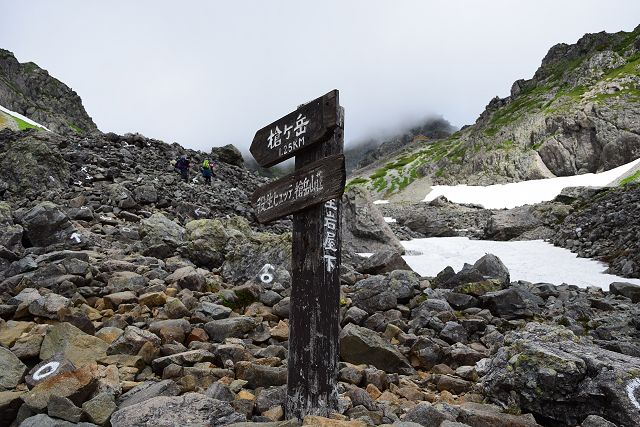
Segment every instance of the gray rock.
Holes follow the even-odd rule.
[[[232,165],[240,167],[244,167],[244,160],[242,154],[239,149],[232,144],[228,144],[221,147],[213,147],[211,151],[212,156],[222,162]],[[215,167],[214,172],[215,174]]]
[[[97,427],[96,425],[88,422],[74,423],[65,420],[57,419],[52,418],[45,414],[39,414],[30,417],[24,420],[20,425],[20,427]]]
[[[166,258],[172,256],[177,248],[183,243],[185,229],[160,213],[155,213],[148,218],[143,220],[140,234],[142,238],[142,242],[145,246],[143,254],[160,258]]]
[[[7,426],[11,425],[15,418],[22,404],[22,400],[21,397],[25,392],[7,391],[0,391],[0,425]]]
[[[490,292],[480,297],[481,306],[488,309],[496,316],[508,319],[527,318],[533,317],[539,310],[538,304],[544,303],[541,299],[530,292],[521,288],[512,287],[500,291]]]
[[[463,326],[456,322],[448,321],[440,332],[440,337],[445,341],[451,344],[460,342],[461,343],[467,343],[467,333]]]
[[[111,418],[111,427],[135,427],[145,425],[190,426],[188,427],[207,426],[217,427],[237,422],[246,421],[246,416],[236,412],[229,403],[213,399],[198,393],[187,393],[180,396],[164,396],[156,397],[134,405],[128,406],[115,412]]]
[[[229,337],[238,337],[240,338],[255,328],[255,323],[253,318],[246,316],[238,316],[238,317],[216,320],[206,323],[204,327],[211,340],[215,342],[220,342]]]
[[[229,402],[233,402],[235,399],[235,393],[232,392],[228,386],[219,382],[215,382],[207,389],[205,394],[209,397],[219,400]]]
[[[0,391],[14,389],[22,380],[27,370],[27,366],[20,361],[11,351],[3,347],[0,347]]]
[[[47,413],[50,417],[59,418],[70,422],[77,423],[81,420],[84,414],[82,409],[78,407],[68,398],[55,395],[51,397],[47,406]]]
[[[414,422],[425,427],[440,426],[444,420],[455,421],[455,417],[450,414],[438,410],[432,405],[428,403],[420,403],[408,411],[403,420],[406,422]]]
[[[207,301],[201,301],[193,310],[193,316],[204,322],[206,322],[228,318],[232,312],[231,308],[221,305],[212,303]]]
[[[138,385],[122,395],[118,399],[118,408],[122,409],[148,400],[160,396],[177,396],[180,392],[180,388],[173,380],[168,379],[157,382],[148,381]]]
[[[349,324],[340,332],[340,355],[342,360],[354,364],[369,364],[386,372],[407,374],[411,374],[414,372],[406,358],[393,346],[382,338],[376,333],[368,329],[353,324]]]
[[[111,394],[106,392],[102,392],[93,397],[92,399],[87,401],[82,404],[82,408],[87,415],[90,421],[100,426],[106,426],[112,414],[116,411],[117,407]]]
[[[247,385],[252,388],[286,385],[287,377],[287,371],[286,367],[275,367],[263,365],[259,365],[252,362],[243,361],[236,363],[236,378],[247,381]]]
[[[346,311],[341,324],[345,325],[351,323],[358,325],[361,325],[363,321],[368,317],[368,313],[360,308],[353,306]]]
[[[508,269],[504,265],[499,258],[492,254],[486,254],[472,265],[466,264],[461,271],[451,278],[446,281],[444,285],[449,289],[461,284],[475,282],[481,282],[490,279],[497,279],[503,288],[510,284],[510,277]]]
[[[153,184],[144,184],[135,188],[134,193],[135,198],[139,203],[143,204],[147,204],[156,203],[158,199],[158,194]]]
[[[485,235],[487,240],[511,240],[520,236],[526,232],[533,230],[542,225],[541,221],[534,213],[532,206],[521,206],[512,209],[492,211],[491,216],[485,228]]]
[[[287,391],[286,384],[281,386],[274,386],[265,388],[257,395],[256,400],[256,409],[261,413],[276,406],[280,405],[284,408],[286,401]]]
[[[353,304],[357,307],[362,309],[370,314],[394,308],[397,306],[397,299],[394,293],[390,290],[385,276],[377,275],[379,276],[371,276],[358,282],[354,286],[354,293],[352,294]]]
[[[414,366],[429,370],[434,366],[443,362],[445,353],[442,346],[434,339],[427,337],[419,337],[411,348],[411,361]]]
[[[279,317],[283,319],[287,318],[289,317],[290,307],[290,299],[289,297],[285,297],[280,301],[273,306],[273,313]]]
[[[51,319],[56,319],[58,316],[58,311],[64,308],[71,307],[72,303],[68,298],[52,293],[48,293],[29,304],[29,312],[35,316],[45,317]]]
[[[525,411],[541,415],[550,420],[567,425],[578,425],[586,415],[597,414],[618,425],[635,425],[638,409],[628,397],[639,381],[628,376],[628,372],[640,372],[640,359],[602,349],[594,345],[586,338],[580,339],[566,328],[533,323],[528,323],[522,332],[509,332],[505,338],[505,344],[494,356],[482,381],[484,392],[490,399],[500,404],[511,402]],[[598,399],[604,395],[608,396],[606,400]]]
[[[585,418],[580,427],[617,427],[616,424],[610,422],[599,416],[595,415],[590,415]]]
[[[344,194],[342,200],[343,212],[342,216],[343,246],[346,250],[353,252],[377,252],[389,250],[404,254],[404,249],[400,242],[384,219],[382,215],[373,203],[367,190],[359,186],[352,186]]]
[[[187,223],[185,227],[186,233],[185,237],[186,243],[186,252],[188,256],[196,265],[208,268],[216,268],[221,266],[224,260],[224,249],[229,240],[230,235],[224,227],[221,221],[217,219],[198,219]]]
[[[124,333],[120,336],[108,347],[107,354],[124,354],[137,355],[144,344],[148,342],[155,347],[159,347],[161,343],[160,337],[148,331],[132,326],[127,326],[124,331]]]
[[[634,304],[640,302],[640,285],[622,282],[615,282],[610,284],[610,292],[615,295],[619,295],[624,296],[631,299]]]
[[[42,202],[26,213],[22,219],[22,224],[25,230],[25,235],[31,244],[35,246],[46,246],[58,243],[69,243],[71,234],[76,231],[66,214],[56,205],[50,202]]]
[[[404,260],[397,250],[384,250],[375,253],[370,257],[366,259],[358,269],[361,272],[367,274],[381,274],[390,272],[396,270],[402,270],[413,271]]]

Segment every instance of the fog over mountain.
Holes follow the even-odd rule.
[[[190,2],[188,7],[167,1],[150,1],[94,3],[77,0],[56,1],[24,0],[19,7],[4,8],[0,22],[0,41],[22,62],[33,61],[80,94],[87,111],[102,131],[126,132],[137,131],[154,138],[200,150],[232,143],[246,151],[255,131],[303,103],[337,87],[341,92],[341,103],[346,107],[346,144],[410,121],[416,121],[430,114],[441,115],[457,127],[473,122],[492,96],[509,94],[508,83],[532,74],[549,47],[559,42],[572,43],[587,32],[633,30],[640,12],[639,2],[622,0],[606,3],[588,0],[519,2],[517,9],[507,0],[478,3],[471,1],[440,2],[332,1],[302,5],[293,1]]]

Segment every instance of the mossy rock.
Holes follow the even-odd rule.
[[[13,142],[0,156],[0,180],[5,180],[10,191],[18,193],[31,194],[39,194],[53,188],[61,188],[66,186],[70,176],[69,165],[64,159],[61,154],[42,141],[32,137],[28,137]]]
[[[479,297],[487,293],[497,291],[502,289],[502,286],[499,280],[495,279],[488,280],[463,284],[458,286],[453,289],[453,292]]]

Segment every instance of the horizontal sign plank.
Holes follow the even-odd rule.
[[[260,166],[265,167],[270,167],[294,156],[299,151],[319,142],[327,140],[336,126],[341,126],[339,110],[339,95],[337,90],[333,90],[325,95],[301,106],[296,110],[265,127],[257,131],[250,147],[250,151]]]
[[[341,197],[343,193],[346,179],[345,166],[345,159],[343,154],[337,154],[314,162],[286,176],[261,187],[252,194],[251,201],[254,207],[256,217],[260,223],[265,223],[305,209],[332,199]]]

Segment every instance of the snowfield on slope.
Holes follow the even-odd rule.
[[[612,282],[626,282],[640,285],[640,279],[631,279],[603,273],[607,265],[592,259],[580,258],[568,250],[554,246],[541,240],[527,241],[497,241],[471,240],[465,237],[440,237],[410,240],[401,242],[408,253],[403,257],[409,266],[420,275],[434,277],[447,266],[451,266],[457,273],[465,263],[473,263],[487,253],[495,254],[509,270],[512,281],[523,280],[535,283],[543,282],[558,285],[565,283],[581,287],[596,286],[607,290]]]
[[[16,118],[18,118],[31,125],[39,127],[45,130],[49,131],[49,129],[42,125],[30,119],[25,116],[13,111],[6,108],[1,105],[0,106],[0,111],[1,111],[12,116]]]
[[[442,195],[452,202],[462,204],[474,204],[481,205],[487,209],[509,209],[519,206],[553,200],[565,187],[600,187],[608,185],[639,163],[640,159],[636,159],[632,162],[601,173],[594,173],[564,177],[560,177],[486,186],[470,186],[466,185],[446,186],[437,185],[432,187],[432,191],[427,194],[424,201],[429,202]]]

